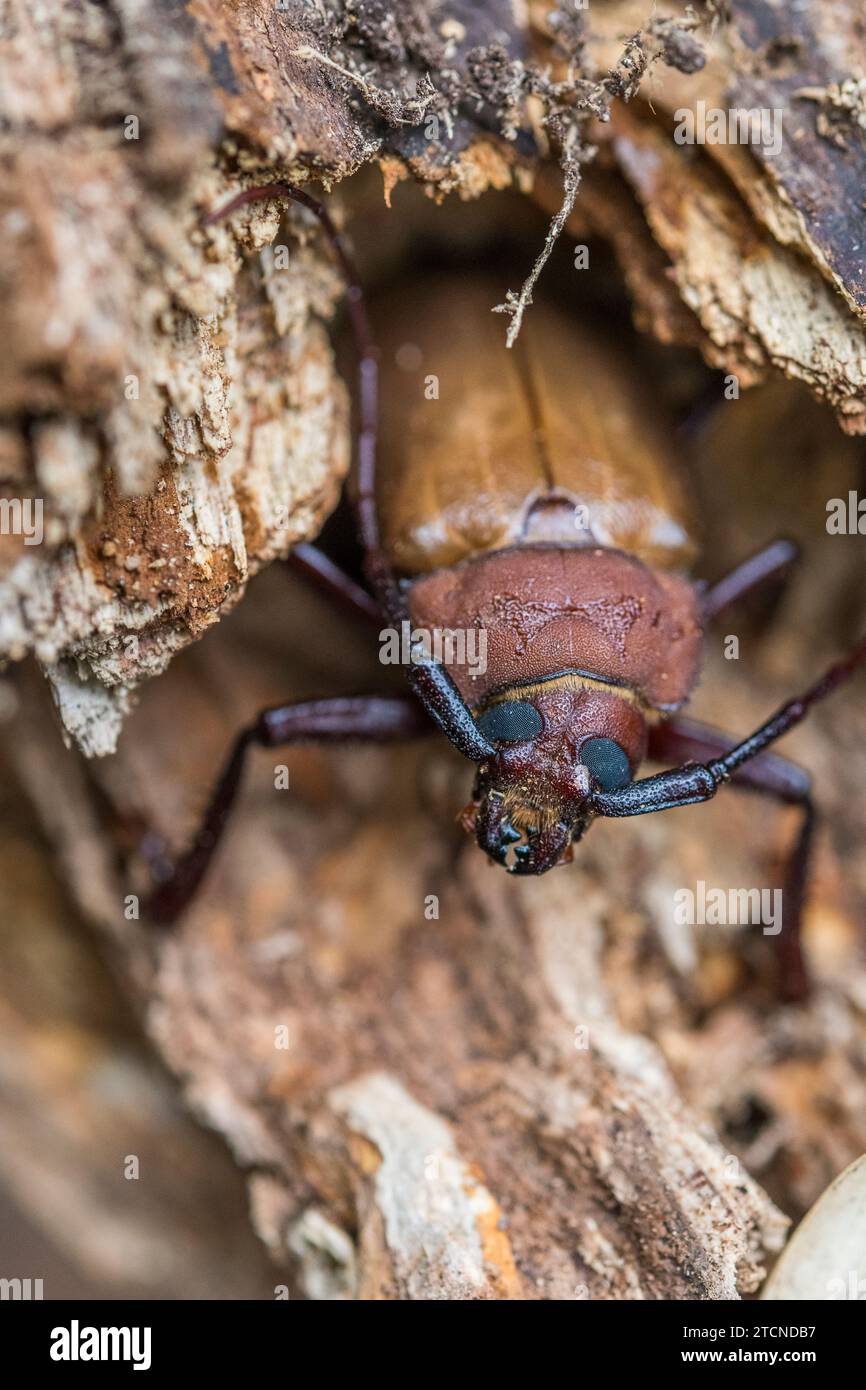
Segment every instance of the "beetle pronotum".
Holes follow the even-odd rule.
[[[158,883],[148,905],[154,919],[172,922],[190,902],[208,868],[234,803],[248,748],[311,740],[384,742],[441,730],[476,767],[473,799],[463,818],[487,856],[513,873],[538,875],[566,861],[595,818],[639,815],[709,800],[728,781],[801,809],[801,822],[788,867],[780,943],[783,993],[796,998],[807,990],[798,937],[814,820],[808,774],[766,750],[851,675],[866,656],[866,640],[742,741],[734,740],[679,716],[696,682],[705,625],[733,602],[789,567],[797,554],[792,542],[774,541],[708,590],[687,578],[694,552],[682,498],[657,449],[641,437],[623,397],[624,437],[605,432],[592,404],[594,390],[615,391],[596,346],[587,354],[574,330],[536,306],[532,340],[519,343],[511,381],[492,380],[479,335],[452,342],[454,381],[473,406],[455,428],[453,411],[439,413],[436,438],[413,437],[411,420],[391,428],[386,470],[377,490],[378,364],[362,293],[341,237],[324,208],[302,189],[277,183],[243,191],[206,220],[211,223],[260,198],[290,199],[309,209],[323,226],[343,272],[359,360],[355,503],[370,595],[308,544],[294,551],[293,565],[365,617],[434,630],[484,628],[490,662],[482,675],[457,662],[448,670],[419,648],[405,671],[410,689],[405,695],[323,699],[267,709],[238,736],[191,847],[172,865],[149,855]],[[432,341],[453,330],[415,305],[412,337]],[[446,476],[449,493],[431,513],[420,494]],[[637,781],[634,776],[646,756],[678,765]],[[474,303],[461,302],[461,315],[489,316],[489,297],[483,287]],[[490,430],[507,406],[509,430],[497,433],[493,460]],[[580,430],[577,454],[560,446]]]

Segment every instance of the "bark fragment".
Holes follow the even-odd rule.
[[[705,353],[713,364],[735,374],[745,387],[761,379],[770,365],[806,383],[835,406],[842,429],[855,434],[866,432],[866,330],[817,272],[788,249],[780,246],[745,215],[740,202],[711,167],[685,167],[660,129],[618,116],[613,135],[616,154],[623,171],[643,203],[653,233],[671,259],[675,281],[686,303],[697,315],[713,346]]]
[[[866,168],[866,133],[857,119],[857,77],[863,70],[866,42],[856,6],[810,3],[791,8],[757,0],[732,0],[712,23],[699,30],[708,60],[700,71],[687,74],[668,67],[646,77],[631,111],[616,110],[614,124],[628,132],[626,141],[613,140],[614,153],[644,209],[650,231],[665,253],[673,280],[688,308],[697,314],[710,341],[702,346],[708,361],[740,375],[742,385],[758,380],[768,365],[805,381],[815,393],[833,403],[844,431],[866,433],[863,403],[864,317],[861,196]],[[699,146],[674,142],[675,122],[702,106],[705,111],[764,111],[780,121],[781,145],[710,143]],[[642,21],[641,0],[615,0],[593,17],[597,62],[612,62],[624,28]],[[835,109],[834,134],[845,129],[844,146],[818,129],[820,114]],[[688,15],[688,5],[673,3],[667,7],[675,18]]]
[[[0,553],[0,660],[35,654],[48,676],[66,732],[91,756],[113,751],[134,690],[238,601],[250,576],[297,541],[314,536],[333,507],[348,464],[348,409],[320,320],[330,318],[340,285],[320,240],[297,243],[302,219],[290,219],[282,236],[288,259],[242,268],[240,255],[265,248],[281,226],[277,208],[258,209],[204,234],[200,216],[224,200],[239,176],[340,179],[378,152],[435,188],[465,185],[472,194],[510,177],[508,162],[484,141],[474,157],[478,123],[471,111],[444,122],[440,139],[414,128],[423,112],[377,113],[338,70],[308,57],[348,44],[354,65],[377,64],[383,92],[397,63],[419,76],[425,60],[446,49],[455,60],[493,33],[517,34],[507,5],[466,14],[459,43],[433,29],[421,6],[393,54],[379,52],[369,13],[355,15],[349,7],[244,3],[229,10],[202,1],[183,7],[157,0],[99,8],[67,6],[37,25],[27,7],[12,0],[0,54],[8,134],[0,147],[5,172],[0,219],[7,245],[3,289],[12,338],[0,370],[0,410],[5,418],[3,491],[42,510],[42,544],[4,533]]]

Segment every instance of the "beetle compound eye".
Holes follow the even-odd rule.
[[[482,734],[491,742],[517,742],[534,739],[543,729],[543,721],[539,712],[531,703],[523,701],[504,701],[490,707],[479,715],[476,722]]]
[[[629,783],[632,779],[632,773],[628,759],[623,749],[613,740],[602,737],[588,739],[582,746],[580,752],[580,760],[603,791],[612,791]]]

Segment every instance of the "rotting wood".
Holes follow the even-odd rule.
[[[118,875],[79,760],[61,748],[38,688],[25,685],[23,706],[9,732],[22,778],[60,855],[75,902],[98,929],[196,1113],[223,1135],[249,1177],[255,1227],[276,1255],[293,1258],[300,1292],[388,1297],[733,1298],[753,1290],[784,1235],[780,1207],[795,1215],[864,1146],[862,907],[862,722],[854,695],[796,736],[795,747],[821,774],[820,798],[827,818],[807,939],[820,986],[812,1009],[780,1009],[767,994],[763,943],[700,938],[671,924],[672,887],[711,874],[745,883],[768,866],[788,827],[737,799],[644,824],[598,827],[573,869],[524,885],[490,872],[453,824],[467,772],[446,750],[291,754],[292,799],[275,792],[272,761],[258,758],[225,857],[203,899],[173,939],[157,940],[123,912],[123,897],[145,885]],[[56,501],[52,578],[16,587],[8,650],[17,657],[39,635],[44,662],[64,662],[66,728],[92,753],[110,747],[130,688],[228,608],[250,574],[298,536],[312,534],[331,504],[346,459],[345,410],[322,326],[339,288],[318,246],[292,240],[287,281],[238,261],[277,235],[278,212],[262,208],[203,238],[196,219],[240,179],[317,175],[336,182],[378,157],[390,186],[409,173],[432,192],[473,195],[530,172],[531,141],[495,142],[488,112],[465,111],[428,146],[416,128],[369,113],[357,82],[297,51],[317,45],[343,67],[365,61],[379,90],[427,41],[368,36],[299,33],[300,9],[191,3],[191,28],[164,37],[159,6],[60,11],[43,32],[18,5],[5,90],[28,143],[32,190],[6,147],[15,198],[4,223],[19,258],[13,296],[23,356],[4,360],[9,478],[34,482]],[[263,575],[237,616],[146,689],[118,757],[89,773],[181,843],[230,738],[258,706],[290,695],[376,684],[383,674],[354,633],[276,575]],[[783,396],[745,395],[735,419],[705,439],[715,559],[754,527],[756,543],[787,524],[789,504],[813,505],[857,479],[853,446],[783,382]],[[655,183],[624,207],[644,258],[626,276],[644,320],[666,341],[693,341],[714,361],[757,377],[783,355],[694,257],[695,240],[671,237]],[[700,712],[744,730],[818,664],[817,646],[850,638],[862,574],[826,537],[784,629],[744,675],[711,652]],[[803,248],[847,335],[857,297],[823,227],[807,232],[742,150],[724,161],[715,151],[707,178],[767,263],[788,265]],[[67,301],[67,346],[40,337],[66,265],[82,269],[83,297]],[[159,604],[143,523],[178,562],[181,581],[148,626],[140,617]],[[274,484],[267,465],[294,443],[319,470]],[[161,364],[135,406],[119,405],[119,383],[142,362]],[[83,84],[77,74],[102,51],[121,55],[111,82]],[[172,515],[179,480],[195,520],[191,562]],[[233,469],[228,413],[241,445],[261,425],[266,441]],[[142,114],[149,139],[127,150],[118,133],[129,110]],[[844,405],[838,358],[809,382]],[[121,516],[136,538],[134,553],[108,552]],[[638,145],[631,122],[605,148],[609,160]],[[111,527],[93,510],[112,464]],[[501,27],[504,9],[465,5],[465,15]],[[601,170],[627,198],[629,162]],[[251,500],[245,470],[259,462],[267,480]],[[751,288],[759,311],[777,282],[767,274]],[[677,199],[690,199],[686,169],[670,172]],[[604,5],[598,14],[628,34],[620,6]],[[737,492],[752,498],[745,515],[724,510]],[[92,564],[100,606],[77,566]],[[795,489],[788,454],[805,449]],[[673,272],[657,295],[650,287],[660,267]],[[665,71],[671,93],[692,79]],[[423,915],[430,894],[439,898],[439,918]]]

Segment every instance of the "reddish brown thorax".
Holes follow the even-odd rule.
[[[635,558],[597,547],[581,547],[571,544],[514,546],[467,560],[453,567],[415,580],[409,594],[410,613],[415,626],[457,629],[473,626],[487,633],[487,669],[474,676],[464,663],[452,662],[451,673],[469,705],[476,708],[511,686],[543,681],[558,672],[581,671],[629,693],[642,708],[661,713],[677,709],[690,694],[696,676],[702,636],[694,587],[680,576],[652,570]]]
[[[580,755],[588,740],[608,739],[623,751],[632,777],[647,754],[647,724],[678,708],[689,696],[697,675],[702,638],[695,589],[682,577],[652,570],[634,558],[604,549],[532,545],[493,552],[415,581],[408,597],[414,626],[438,630],[473,626],[486,633],[487,665],[483,674],[456,660],[450,669],[463,697],[481,719],[498,706],[517,701],[530,703],[540,716],[541,728],[532,738],[499,745],[496,760],[480,769],[474,795],[481,812],[473,828],[491,857],[504,859],[525,872],[538,872],[541,856],[562,862],[572,841],[583,833],[582,805],[593,787]]]
[[[685,575],[694,553],[685,505],[667,440],[654,436],[648,409],[628,369],[604,343],[541,304],[534,307],[514,353],[505,350],[500,324],[489,311],[497,293],[491,285],[434,280],[417,299],[392,306],[383,322],[389,342],[417,347],[415,379],[395,379],[384,421],[379,506],[390,561],[409,578],[408,604],[413,626],[432,632],[484,632],[487,664],[460,660],[458,647],[448,669],[483,730],[521,730],[521,714],[533,720],[529,737],[491,737],[497,755],[479,768],[470,822],[485,852],[519,872],[539,872],[561,861],[588,824],[584,802],[600,777],[632,778],[646,754],[648,724],[670,715],[688,699],[698,675],[702,635],[696,590]],[[461,304],[459,325],[441,310],[444,302]],[[438,389],[433,400],[424,391],[432,373]]]

